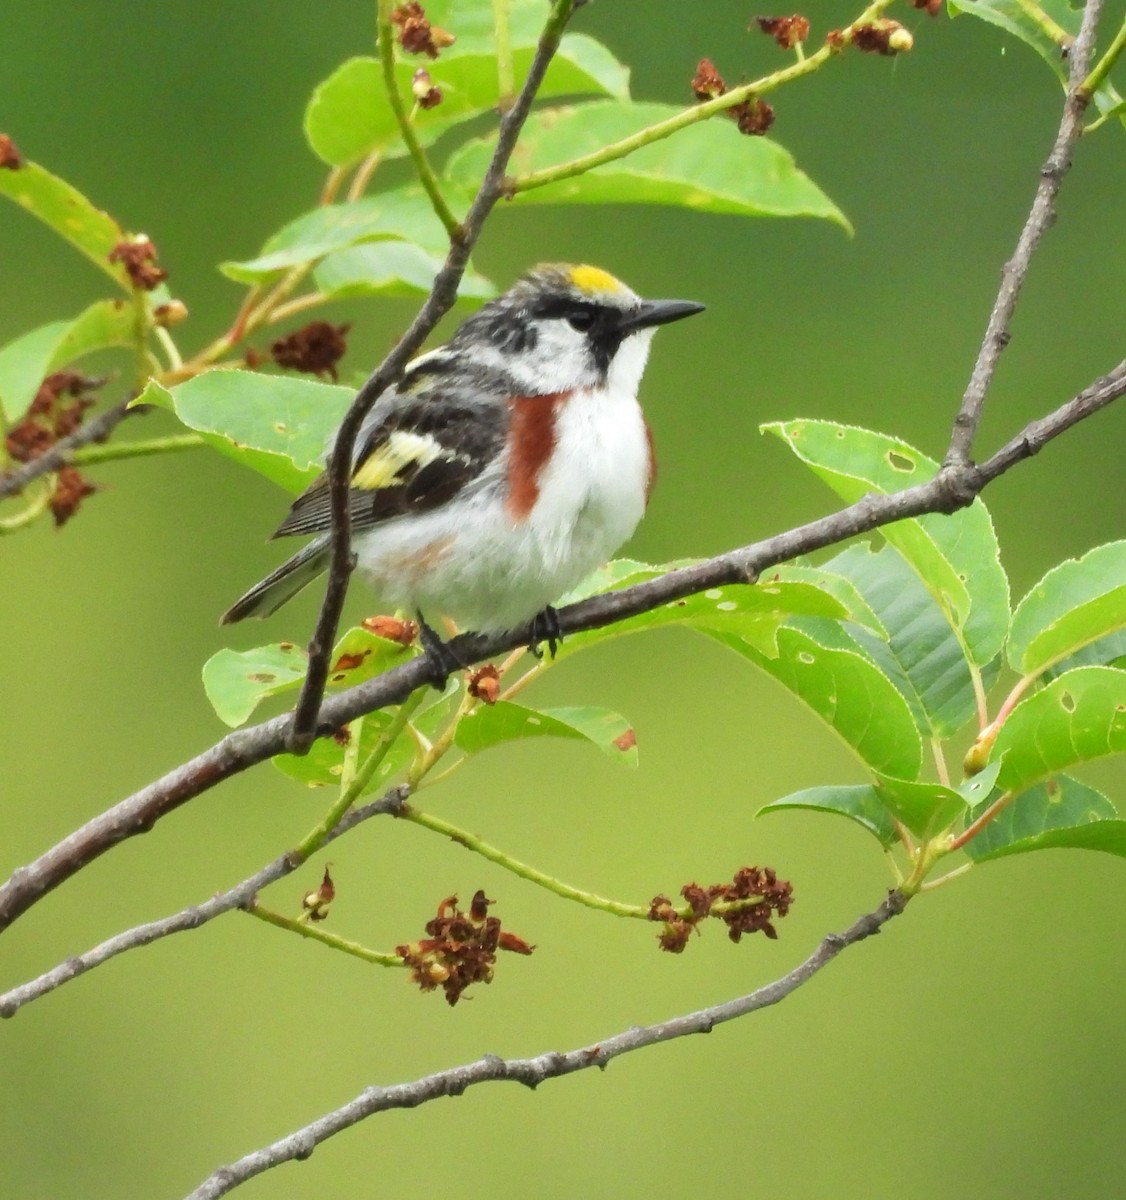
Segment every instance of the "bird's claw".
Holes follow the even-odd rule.
[[[528,650],[537,658],[542,658],[543,654],[540,643],[546,643],[551,658],[555,659],[558,647],[563,642],[563,634],[559,624],[558,613],[553,607],[547,606],[533,618],[529,626],[529,635]]]

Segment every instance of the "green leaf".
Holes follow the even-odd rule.
[[[1014,613],[1008,648],[1009,663],[1023,675],[1037,676],[1048,667],[1105,636],[1126,629],[1126,540],[1096,547],[1081,558],[1065,561],[1048,572],[1021,601]]]
[[[168,407],[190,428],[225,455],[258,472],[292,492],[300,491],[315,477],[335,431],[355,396],[352,389],[300,379],[236,370],[210,370],[170,389],[148,389],[140,401]]]
[[[850,630],[853,639],[903,694],[924,737],[945,739],[964,726],[976,714],[976,701],[970,667],[963,649],[943,611],[905,560],[891,546],[874,553],[865,543],[848,548],[825,565],[826,569],[852,581],[888,632],[883,640],[864,629]]]
[[[222,263],[220,269],[225,275],[240,282],[253,283],[267,282],[293,267],[316,261],[335,251],[364,242],[382,239],[396,239],[415,243],[425,251],[444,258],[449,242],[445,230],[420,186],[407,186],[350,202],[321,206],[296,218],[269,238],[256,258],[244,261]]]
[[[1053,678],[1080,666],[1095,665],[1112,666],[1121,669],[1126,668],[1126,628],[1106,635],[1089,644],[1048,669],[1045,674],[1047,678]]]
[[[883,526],[881,532],[913,568],[934,597],[965,648],[968,659],[980,668],[991,662],[1003,646],[1009,628],[1009,592],[991,519],[979,498],[967,508],[951,515],[931,514]],[[800,420],[763,425],[762,429],[779,437],[846,502],[853,503],[872,490],[886,495],[931,480],[938,471],[938,464],[904,442],[878,433],[825,421]]]
[[[1035,0],[1034,5],[1020,0],[946,0],[950,15],[970,14],[1013,35],[1036,51],[1066,90],[1068,83],[1068,61],[1063,51],[1079,33],[1083,10],[1074,8],[1067,0]],[[1093,100],[1100,112],[1106,112],[1121,106],[1122,98],[1108,80],[1096,90]]]
[[[73,186],[33,162],[26,161],[17,170],[0,170],[0,195],[5,195],[44,223],[101,269],[128,293],[132,288],[121,265],[109,262],[109,254],[125,237],[123,230],[112,217],[97,208]]]
[[[869,785],[815,787],[799,791],[769,803],[758,810],[758,816],[768,813],[796,809],[830,812],[850,819],[871,833],[887,848],[897,844],[898,838],[889,813],[877,797],[874,787]]]
[[[406,153],[398,125],[385,94],[379,59],[359,56],[346,61],[314,90],[304,116],[305,135],[314,153],[331,166],[346,167],[377,151],[389,159]],[[492,37],[492,12],[478,6],[478,15],[490,20],[487,34],[463,33],[465,21],[447,22],[434,15],[435,5],[427,4],[427,15],[444,28],[457,29],[457,41],[436,60],[425,64],[434,84],[442,91],[442,102],[433,109],[417,111],[413,124],[420,143],[425,147],[456,125],[496,109],[500,100],[496,57]],[[629,71],[601,44],[583,34],[565,34],[538,93],[539,98],[588,95],[628,96]],[[531,64],[547,8],[538,4],[529,26],[528,13],[515,12],[509,37],[516,80],[522,80]],[[410,104],[412,78],[420,60],[398,61],[395,70],[400,95]]]
[[[936,783],[908,781],[882,776],[876,780],[875,792],[878,799],[894,817],[919,838],[928,840],[951,826],[968,808],[964,797],[952,789]]]
[[[700,211],[751,216],[805,216],[830,219],[852,231],[843,213],[795,164],[791,155],[781,146],[763,137],[743,137],[731,121],[711,118],[634,151],[627,156],[559,182],[516,193],[515,203],[576,204],[668,204]],[[647,103],[632,104],[606,101],[536,112],[526,124],[509,169],[517,177],[589,155],[684,111],[676,106]],[[467,189],[475,187],[492,156],[495,140],[492,136],[467,143],[452,155],[445,168],[446,178]]]
[[[220,719],[233,727],[241,726],[265,699],[300,687],[307,670],[307,653],[291,641],[256,647],[245,651],[220,650],[204,664],[203,683],[208,698]],[[351,687],[399,664],[414,652],[399,644],[377,636],[362,627],[352,627],[344,633],[334,646],[327,686],[331,689]]]
[[[802,630],[784,627],[777,632],[778,657],[769,659],[752,644],[735,634],[707,630],[709,636],[760,666],[812,708],[873,771],[900,779],[917,778],[921,765],[921,742],[906,702],[887,677],[856,651],[826,647]]]
[[[1069,848],[1098,850],[1126,857],[1126,821],[1119,819],[1113,804],[1100,792],[1066,775],[1039,784],[1020,795],[965,846],[966,853],[974,861],[986,861],[1009,855],[1050,848]]]
[[[398,240],[381,240],[352,246],[333,252],[319,262],[314,269],[313,277],[318,290],[335,299],[357,296],[415,296],[429,294],[438,271],[444,264],[444,256],[431,253],[412,243]],[[459,288],[459,297],[487,299],[496,294],[494,286],[480,274],[470,270],[465,273]]]
[[[9,421],[16,420],[25,412],[45,377],[87,354],[107,347],[132,345],[135,314],[126,300],[102,300],[92,304],[74,319],[54,322],[27,333],[0,350],[0,408]]]
[[[206,661],[202,673],[205,692],[220,720],[233,727],[241,726],[263,700],[298,686],[306,674],[308,662],[306,652],[294,643],[286,642],[262,646],[240,652],[225,647]]]
[[[556,737],[587,741],[600,749],[615,761],[628,766],[638,765],[635,733],[625,718],[609,709],[591,706],[537,710],[507,701],[500,701],[491,706],[479,706],[459,721],[454,743],[467,754],[474,754],[503,742],[535,737]]]
[[[786,581],[809,582],[836,598],[844,607],[847,613],[847,620],[866,629],[882,641],[888,641],[888,632],[855,583],[850,579],[832,570],[829,564],[815,566],[803,563],[788,563],[777,567],[771,575]]]
[[[1081,667],[1058,677],[1041,690],[1018,703],[1000,729],[990,759],[1003,759],[997,785],[1006,790],[1024,790],[1045,778],[1080,763],[1126,749],[1126,672],[1107,667]]]

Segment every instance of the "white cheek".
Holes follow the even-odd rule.
[[[637,393],[646,364],[651,343],[655,330],[651,328],[641,330],[627,337],[622,343],[610,366],[607,381],[609,389],[633,396]]]
[[[536,323],[537,340],[534,348],[506,361],[506,368],[529,394],[541,394],[549,392],[564,392],[594,386],[599,382],[589,352],[585,336],[571,328],[565,320],[551,320]]]

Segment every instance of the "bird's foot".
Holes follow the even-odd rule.
[[[546,643],[551,659],[555,658],[558,647],[564,640],[556,609],[551,606],[547,606],[533,618],[529,626],[529,636],[528,649],[537,658],[542,658],[541,643]]]
[[[451,648],[449,644],[443,641],[435,630],[426,623],[419,612],[419,640],[424,650],[430,672],[430,682],[438,691],[444,691],[450,675],[468,667]]]

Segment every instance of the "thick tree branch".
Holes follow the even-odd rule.
[[[460,1095],[473,1085],[508,1080],[534,1088],[544,1081],[594,1067],[604,1069],[614,1057],[693,1034],[710,1032],[717,1026],[781,1002],[837,957],[843,950],[879,932],[886,923],[905,909],[907,898],[895,891],[876,910],[861,917],[840,934],[828,934],[809,958],[781,978],[741,997],[649,1026],[638,1026],[581,1048],[565,1052],[548,1052],[531,1058],[506,1060],[489,1054],[476,1062],[441,1071],[407,1084],[369,1087],[353,1100],[291,1134],[212,1173],[186,1200],[216,1200],[254,1177],[285,1162],[308,1159],[318,1144],[375,1114],[399,1108],[413,1108],[440,1097]]]
[[[131,928],[109,938],[82,954],[69,957],[47,972],[0,995],[0,1018],[12,1017],[24,1006],[122,953],[145,946],[173,934],[196,929],[227,912],[249,906],[262,889],[297,870],[305,861],[287,853],[225,892],[217,893],[201,904],[191,906],[167,917]],[[325,846],[371,817],[396,813],[403,807],[410,793],[406,784],[400,784],[390,789],[380,798],[350,810],[325,837]]]
[[[1001,354],[1010,339],[1010,323],[1034,253],[1043,235],[1054,221],[1056,198],[1063,178],[1070,167],[1073,149],[1082,133],[1084,115],[1091,96],[1082,89],[1094,53],[1096,32],[1102,0],[1088,0],[1078,35],[1070,50],[1069,89],[1055,142],[1043,166],[1033,203],[1012,257],[1003,267],[1000,288],[988,320],[983,341],[954,424],[946,459],[946,465],[965,465],[972,461],[973,442],[982,417],[985,398],[994,376]]]
[[[129,408],[131,401],[125,400],[81,425],[75,432],[57,441],[41,455],[15,470],[0,474],[0,499],[17,494],[36,478],[71,464],[73,452],[84,446],[104,441],[121,421],[128,417],[149,411],[151,406],[145,405]]]
[[[1126,392],[1126,361],[1046,417],[1030,423],[986,463],[947,466],[930,481],[890,495],[872,494],[826,517],[629,588],[602,594],[559,610],[563,634],[604,626],[714,586],[751,582],[765,569],[873,530],[891,522],[930,513],[950,513],[969,505],[987,484]],[[0,888],[0,932],[47,893],[122,840],[149,830],[156,821],[216,784],[285,750],[291,718],[286,713],[261,724],[232,732],[209,749],[88,822],[29,865],[18,869]],[[360,715],[401,702],[417,688],[429,684],[428,665],[421,657],[324,700],[318,730],[326,735]],[[497,656],[527,642],[527,630],[487,635],[463,634],[452,642],[455,653],[468,664]]]
[[[329,660],[354,563],[351,550],[348,496],[355,440],[364,418],[381,394],[400,377],[407,363],[456,300],[458,288],[472,250],[491,211],[503,194],[506,167],[575,4],[575,0],[555,0],[525,81],[514,104],[501,119],[495,150],[476,196],[427,298],[401,340],[362,386],[339,428],[328,467],[332,514],[332,556],[325,596],[309,648],[309,667],[293,717],[286,747],[293,753],[305,753],[314,740],[329,667]]]

